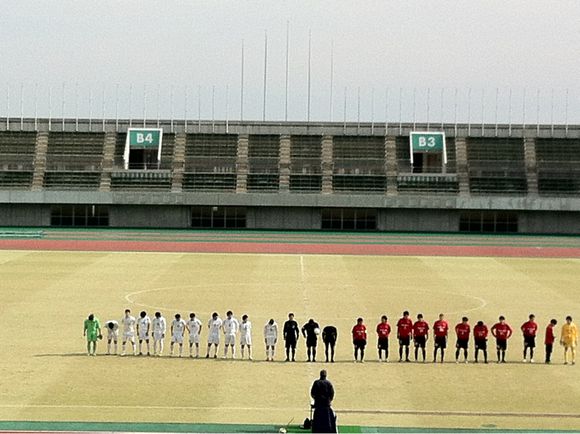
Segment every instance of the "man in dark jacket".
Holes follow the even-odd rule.
[[[329,348],[330,350],[330,360],[333,364],[334,362],[335,346],[337,338],[337,329],[335,326],[329,325],[323,328],[322,335],[322,339],[325,345],[325,350],[326,362],[329,362]]]
[[[314,381],[311,390],[311,396],[314,401],[314,413],[312,423],[312,432],[327,433],[336,433],[336,417],[331,407],[334,396],[334,389],[332,383],[327,378],[327,373],[325,369],[320,372],[320,379]]]
[[[301,329],[302,333],[306,340],[307,350],[308,362],[316,362],[316,352],[318,336],[320,332],[319,324],[311,318]]]
[[[283,334],[285,342],[286,352],[286,361],[288,362],[290,359],[290,353],[291,351],[292,361],[295,361],[296,346],[300,331],[298,324],[294,319],[294,314],[290,312],[288,316],[289,320],[284,323]]]

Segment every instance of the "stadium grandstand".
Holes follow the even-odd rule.
[[[180,120],[158,121],[99,119],[4,119],[0,119],[0,226],[67,227],[269,229],[355,231],[428,231],[498,233],[580,233],[580,126],[551,125],[463,124],[254,122]],[[443,144],[425,152],[411,143],[413,133],[442,137]],[[156,136],[147,143],[130,140],[128,131]]]

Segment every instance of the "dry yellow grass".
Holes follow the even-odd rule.
[[[521,364],[522,339],[518,328],[533,311],[542,330],[536,362],[543,362],[543,331],[549,319],[555,316],[562,324],[565,314],[580,315],[580,260],[538,259],[200,254],[24,252],[0,251],[0,351],[0,420],[109,421],[247,423],[285,423],[293,417],[297,423],[307,415],[309,386],[324,366],[337,391],[335,406],[342,424],[357,425],[439,427],[580,428],[580,418],[494,416],[489,413],[579,413],[580,367],[562,366],[562,350],[557,346],[553,366]],[[134,357],[86,357],[81,323],[90,311],[102,321],[121,318],[125,306],[135,311],[162,309],[169,321],[175,312],[185,315],[194,310],[205,324],[211,312],[232,309],[238,317],[247,312],[254,326],[254,362]],[[491,325],[501,313],[517,331],[509,344],[507,365],[456,365],[450,353],[444,365],[422,364],[376,363],[374,327],[384,312],[394,322],[406,308],[414,316],[421,311],[431,324],[438,313],[444,311],[453,326],[465,313],[473,323],[481,318]],[[313,317],[323,326],[333,322],[339,329],[336,364],[263,363],[262,328],[271,316],[281,325],[292,310],[301,324]],[[366,364],[353,364],[349,332],[357,316],[363,316],[371,332]],[[433,411],[465,411],[466,415],[441,416],[423,413]],[[298,360],[305,360],[304,341],[299,341]],[[391,337],[391,361],[395,361],[396,341]],[[277,360],[283,359],[282,346],[277,349]],[[107,345],[102,341],[97,351],[104,353]],[[404,410],[408,414],[390,414],[390,410]],[[201,342],[208,336],[204,328]],[[496,357],[491,344],[491,360]],[[321,344],[318,359],[323,360]]]

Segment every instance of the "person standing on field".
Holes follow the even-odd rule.
[[[535,341],[538,328],[538,326],[535,320],[535,315],[531,314],[529,316],[529,320],[523,324],[522,323],[521,329],[524,339],[523,363],[526,363],[527,359],[527,354],[529,348],[530,351],[530,363],[534,363],[534,349],[536,345]]]
[[[405,362],[410,362],[409,356],[410,346],[410,342],[412,334],[413,326],[413,322],[409,316],[409,311],[403,311],[403,317],[398,320],[397,325],[397,337],[399,341],[399,362],[403,362],[403,347],[405,352]]]
[[[97,340],[102,337],[101,334],[101,328],[99,320],[91,313],[85,321],[84,320],[83,336],[86,336],[87,340],[87,356],[96,356]]]
[[[139,342],[139,356],[143,355],[142,348],[142,344],[144,340],[146,342],[147,350],[147,356],[150,356],[150,344],[149,335],[151,326],[151,322],[150,318],[145,311],[140,312],[140,317],[137,322],[137,331]]]
[[[319,324],[311,318],[301,329],[303,335],[306,340],[308,362],[316,362],[316,351],[317,347],[318,335],[320,332]]]
[[[111,343],[114,342],[114,354],[117,354],[118,345],[119,327],[118,321],[114,320],[106,321],[106,326],[108,334],[107,339],[107,355],[111,355]]]
[[[386,315],[382,315],[380,323],[377,325],[376,330],[378,339],[377,343],[378,355],[380,363],[381,361],[388,362],[389,348],[389,336],[391,332],[391,327],[388,322],[388,318]],[[383,352],[384,354],[384,359],[383,358]]]
[[[354,351],[355,364],[358,360],[358,354],[360,350],[360,362],[364,364],[364,354],[365,348],[367,341],[367,336],[366,327],[363,322],[363,318],[359,317],[355,326],[353,327],[352,331]]]
[[[126,352],[125,353],[126,345],[127,341],[131,342],[133,350],[133,354],[136,355],[136,351],[135,333],[136,321],[135,317],[131,315],[131,309],[125,309],[125,315],[121,321],[123,328],[123,334],[122,351],[121,356],[125,356]]]
[[[487,364],[488,362],[487,346],[488,328],[483,321],[478,321],[473,331],[474,336],[475,356],[475,363],[478,363],[478,357],[480,349],[483,353],[484,357],[484,363]]]
[[[417,321],[413,325],[413,337],[415,349],[414,354],[416,363],[418,360],[418,352],[420,348],[422,352],[422,359],[424,363],[426,360],[426,343],[428,339],[428,335],[429,327],[428,323],[424,320],[422,314],[417,314]]]
[[[571,356],[571,364],[575,366],[575,351],[578,339],[578,330],[576,325],[572,321],[572,317],[567,315],[566,319],[566,323],[562,326],[560,342],[564,347],[564,364],[568,364],[568,352]]]
[[[185,331],[187,326],[186,321],[182,319],[180,313],[175,314],[175,318],[172,322],[171,327],[171,335],[172,333],[170,348],[170,356],[173,356],[174,345],[176,342],[179,346],[179,357],[182,357],[183,351],[183,342]]]
[[[206,358],[210,358],[210,350],[212,345],[215,346],[213,359],[217,358],[220,340],[220,331],[222,328],[223,322],[219,316],[217,312],[214,312],[208,322],[209,333],[208,334],[208,342],[207,349]]]
[[[311,396],[314,402],[313,404],[314,410],[312,425],[312,432],[317,433],[337,433],[336,422],[336,417],[331,407],[332,402],[334,398],[334,388],[331,382],[327,380],[327,373],[325,369],[320,372],[320,378],[314,382],[311,388]]]
[[[154,318],[152,321],[152,327],[153,331],[152,333],[153,339],[154,355],[158,356],[162,356],[163,351],[164,347],[164,341],[167,327],[166,320],[159,311],[155,313]]]
[[[335,346],[337,338],[337,329],[334,325],[329,325],[323,328],[322,335],[322,339],[324,343],[325,347],[325,361],[329,363],[329,348],[330,350],[330,362],[334,364]]]
[[[274,361],[275,348],[277,341],[278,329],[278,325],[272,317],[264,327],[264,335],[266,350],[266,354],[267,356],[266,361]]]
[[[557,319],[552,319],[548,325],[546,329],[545,336],[545,363],[550,365],[551,361],[551,355],[553,351],[553,345],[555,341],[554,329],[557,323]]]
[[[187,322],[186,325],[189,335],[189,354],[190,358],[193,358],[193,347],[195,344],[195,358],[199,358],[199,349],[200,337],[202,326],[202,322],[197,318],[195,313],[190,313],[190,318]]]
[[[235,359],[235,352],[236,336],[239,329],[239,324],[238,320],[234,317],[232,311],[228,311],[226,314],[226,318],[223,322],[224,344],[224,352],[223,359],[227,358],[228,352],[228,347],[231,346],[232,354],[232,359]]]
[[[286,362],[290,361],[290,351],[292,356],[292,362],[295,362],[296,345],[300,334],[298,323],[294,319],[294,314],[289,312],[288,319],[284,324],[283,331],[283,336],[285,341],[286,353]]]
[[[434,346],[433,363],[436,363],[437,353],[440,349],[440,359],[442,364],[444,360],[444,355],[446,347],[449,327],[448,322],[444,318],[444,314],[441,313],[438,320],[434,322],[433,329],[435,338]]]
[[[463,349],[464,355],[464,362],[468,364],[468,345],[470,333],[471,329],[467,317],[463,317],[462,322],[456,325],[455,329],[457,337],[456,350],[455,356],[456,360],[456,363],[459,363],[459,357],[461,349]]]
[[[499,322],[493,325],[491,329],[492,334],[496,339],[497,359],[497,363],[505,363],[505,356],[507,348],[507,341],[511,336],[513,332],[512,328],[505,322],[505,318],[503,315],[499,317]]]
[[[241,357],[243,360],[244,356],[245,347],[247,346],[248,352],[248,358],[251,362],[252,358],[252,337],[251,335],[252,325],[248,318],[247,314],[242,315],[242,321],[240,324],[240,329],[241,337],[240,335],[241,353]]]

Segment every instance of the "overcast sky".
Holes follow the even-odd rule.
[[[401,1],[255,1],[36,0],[1,0],[0,17],[0,80],[3,86],[0,102],[0,116],[19,116],[22,89],[24,116],[49,115],[49,87],[52,117],[61,117],[64,85],[64,114],[102,117],[104,91],[104,115],[157,118],[157,112],[162,117],[197,118],[200,105],[202,118],[212,118],[212,89],[215,85],[213,116],[217,119],[240,119],[241,104],[241,47],[244,40],[244,119],[262,119],[263,111],[264,39],[268,38],[266,119],[282,121],[285,117],[286,30],[289,23],[289,76],[288,119],[306,120],[308,104],[308,40],[311,31],[311,120],[329,120],[331,115],[330,93],[331,47],[334,43],[332,119],[343,121],[346,89],[346,119],[384,121],[386,111],[391,121],[440,120],[454,121],[456,105],[458,121],[495,122],[496,112],[500,121],[522,122],[531,123],[540,122],[565,122],[567,93],[569,123],[580,123],[580,4],[579,0]]]

